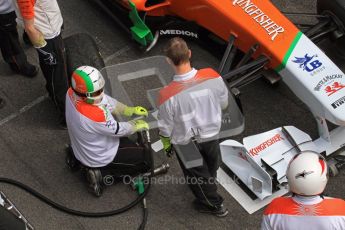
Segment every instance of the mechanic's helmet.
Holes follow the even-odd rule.
[[[74,71],[72,75],[72,87],[75,93],[79,96],[86,99],[85,100],[85,101],[90,104],[97,104],[101,102],[104,94],[103,91],[105,85],[105,81],[102,75],[96,68],[89,66],[81,66]]]
[[[327,170],[328,171],[327,165],[325,159],[320,155],[314,152],[309,151],[305,151],[297,155],[291,160],[287,169],[286,175],[288,179],[289,188],[292,193],[304,196],[310,196],[322,194],[324,190],[328,180]]]

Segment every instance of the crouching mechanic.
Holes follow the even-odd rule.
[[[317,230],[340,229],[345,229],[345,201],[341,199],[337,199],[323,196],[322,194],[326,186],[328,179],[327,171],[328,167],[323,157],[313,152],[306,151],[293,158],[289,165],[286,173],[290,190],[294,194],[290,197],[281,197],[274,199],[266,209],[264,215],[261,227],[262,230],[299,230],[310,229]]]
[[[187,169],[181,160],[177,155],[178,160],[183,171],[189,186],[196,198],[193,203],[195,209],[203,213],[207,213],[222,217],[228,215],[228,210],[223,207],[223,199],[217,191],[217,187],[215,179],[217,170],[220,162],[220,153],[219,142],[217,137],[221,127],[222,112],[228,105],[228,90],[223,80],[215,70],[209,68],[197,70],[191,67],[190,60],[191,56],[191,52],[184,40],[176,37],[170,40],[164,51],[175,71],[173,81],[159,92],[159,109],[158,118],[161,140],[167,154],[170,155],[172,144],[178,144],[183,145],[188,143],[194,138],[197,140],[199,149],[204,161],[202,166]]]
[[[113,115],[121,115],[130,116],[134,115],[147,116],[147,110],[141,106],[133,107],[129,107],[117,101],[103,92],[105,82],[101,73],[95,68],[88,66],[81,66],[73,72],[71,83],[73,84],[68,90],[66,97],[66,121],[72,149],[75,157],[86,169],[86,175],[89,183],[89,187],[96,196],[100,196],[102,192],[103,178],[105,178],[108,185],[114,178],[126,175],[136,175],[140,173],[147,172],[149,168],[144,149],[131,141],[124,137],[141,130],[150,128],[144,120],[134,120],[127,122],[119,122],[114,119]]]

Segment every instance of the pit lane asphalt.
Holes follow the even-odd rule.
[[[0,111],[0,176],[12,178],[29,185],[54,200],[71,208],[89,211],[103,211],[124,206],[136,196],[127,186],[117,185],[106,189],[104,195],[98,199],[89,194],[79,174],[73,174],[66,167],[64,161],[64,146],[68,141],[68,132],[57,127],[58,116],[52,102],[47,98],[42,74],[33,79],[28,79],[12,73],[1,58],[0,60],[0,96],[6,100],[7,106]],[[225,197],[225,205],[230,211],[229,215],[222,219],[198,213],[192,209],[191,203],[193,196],[187,186],[168,183],[166,184],[154,184],[147,198],[149,213],[147,229],[259,229],[263,209],[250,216],[221,186],[220,193]],[[298,100],[283,83],[274,88],[260,80],[240,90],[246,121],[246,128],[243,134],[233,138],[239,141],[244,137],[285,125],[293,125],[316,138],[318,134],[314,120],[308,109]],[[143,55],[121,30],[101,11],[89,1],[77,0],[59,0],[65,24],[64,37],[79,32],[86,32],[94,37],[108,65],[159,54],[163,41],[150,53]],[[51,208],[25,192],[12,186],[0,184],[0,189],[15,203],[17,207],[37,229],[137,229],[142,219],[142,209],[138,206],[123,214],[107,218],[83,218],[68,215]],[[282,10],[292,12],[315,12],[315,0],[300,1],[296,0],[275,0],[274,3]],[[219,61],[195,44],[191,44],[193,53],[193,62],[196,67],[205,67],[210,66],[217,68]],[[326,193],[331,196],[344,198],[345,183],[343,183],[345,175],[343,171],[337,178],[331,178]],[[183,177],[176,159],[169,160],[171,167],[168,176]],[[33,48],[25,47],[29,60],[37,64],[37,57]],[[29,109],[19,114],[20,109],[34,101],[38,102]],[[158,164],[163,158],[159,153],[156,157]],[[19,115],[6,120],[11,114]],[[344,72],[343,60],[340,65]]]

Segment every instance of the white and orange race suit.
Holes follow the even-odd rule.
[[[116,108],[117,100],[105,94],[100,104],[96,105],[87,103],[81,100],[73,91],[70,87],[66,95],[66,121],[73,151],[75,156],[83,165],[91,167],[102,167],[112,162],[116,155],[119,147],[120,137],[129,135],[134,132],[131,124],[127,122],[119,122],[115,120],[111,113]]]
[[[190,141],[192,137],[197,136],[203,139],[212,137],[218,134],[221,128],[222,110],[226,108],[228,104],[228,90],[222,78],[217,72],[210,68],[198,70],[194,69],[183,75],[175,75],[172,82],[160,91],[158,105],[159,105],[158,122],[160,131],[160,135],[171,138],[171,143],[176,144],[186,144]]]
[[[34,19],[34,24],[36,29],[40,31],[43,35],[45,39],[50,39],[54,38],[60,34],[62,25],[63,23],[63,19],[61,14],[60,9],[56,0],[13,0],[16,9],[16,13],[18,18],[18,23],[24,27],[23,19],[29,20],[30,19]]]
[[[307,229],[318,230],[338,230],[345,229],[345,200],[327,197],[314,196],[312,197],[292,196],[294,197],[280,197],[273,200],[264,212],[263,220],[261,226],[261,230],[303,230]]]

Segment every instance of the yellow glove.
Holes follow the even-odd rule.
[[[148,110],[143,107],[139,106],[132,107],[126,106],[123,111],[123,115],[128,116],[128,117],[133,116],[133,114],[140,116],[146,116],[147,118],[148,114]]]
[[[165,137],[160,135],[160,139],[163,145],[164,150],[168,157],[171,157],[173,155],[171,141],[170,143],[170,139],[169,137]]]
[[[128,122],[133,126],[133,131],[136,132],[143,130],[149,130],[149,125],[146,121],[142,120],[132,120]]]
[[[47,44],[46,39],[45,41],[44,37],[41,32],[37,31],[37,35],[36,33],[37,36],[35,40],[31,40],[32,44],[33,44],[34,48],[42,48],[46,46]]]

